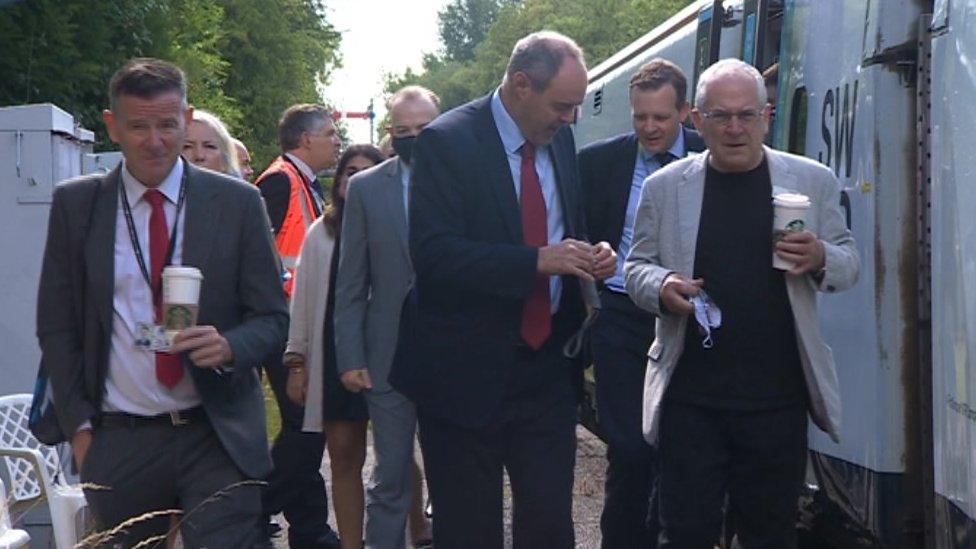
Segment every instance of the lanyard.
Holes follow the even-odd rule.
[[[123,210],[132,246],[143,277],[155,298],[158,289],[153,285],[139,241],[127,195],[120,171],[118,183],[122,197]],[[180,189],[176,212],[164,265],[170,265],[174,251],[180,213],[185,203],[187,171],[185,165],[180,183]]]

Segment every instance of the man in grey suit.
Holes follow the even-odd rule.
[[[38,297],[38,333],[43,368],[49,373],[58,424],[71,445],[83,482],[105,488],[84,490],[102,532],[134,517],[150,514],[96,544],[128,547],[152,537],[165,535],[170,525],[169,509],[182,509],[181,532],[187,547],[265,547],[268,541],[259,527],[261,504],[259,482],[271,469],[266,437],[264,407],[256,368],[283,344],[287,328],[287,309],[266,214],[257,189],[244,182],[194,167],[179,156],[192,112],[186,101],[186,83],[181,69],[156,59],[134,59],[115,73],[109,86],[111,109],[103,113],[109,135],[122,149],[124,161],[110,174],[87,176],[60,184],[54,192]],[[203,273],[197,324],[180,332],[167,352],[147,346],[139,331],[161,323],[161,272],[166,265],[193,266]]]
[[[796,547],[795,519],[798,497],[805,471],[807,415],[836,441],[839,436],[840,401],[832,355],[820,336],[816,305],[817,291],[837,292],[855,284],[860,264],[854,241],[840,210],[838,181],[829,169],[810,160],[763,147],[769,113],[762,77],[754,67],[730,58],[708,68],[698,79],[694,122],[709,148],[707,153],[673,163],[649,177],[644,186],[634,226],[634,244],[625,265],[626,289],[636,304],[657,316],[656,337],[649,350],[644,389],[643,431],[647,440],[659,448],[660,548],[713,547],[720,534],[726,495],[741,548]],[[773,196],[788,193],[805,195],[810,201],[805,230],[789,233],[774,244],[772,236]],[[772,268],[773,254],[794,265],[788,272]]]
[[[408,245],[407,224],[407,202],[412,146],[416,137],[438,114],[438,97],[425,88],[410,86],[398,91],[390,101],[391,124],[388,130],[398,156],[354,176],[350,181],[343,217],[342,242],[335,292],[335,333],[338,367],[342,382],[349,391],[364,392],[372,424],[376,462],[367,490],[366,546],[370,548],[391,549],[403,547],[405,524],[411,501],[411,469],[416,428],[416,411],[413,403],[389,385],[388,378],[396,349],[401,309],[414,277]]]

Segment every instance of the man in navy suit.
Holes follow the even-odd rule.
[[[604,510],[601,519],[603,549],[656,546],[657,529],[656,506],[648,506],[655,477],[650,447],[643,438],[641,427],[642,393],[647,351],[654,337],[654,317],[637,307],[627,295],[623,278],[623,263],[631,247],[634,219],[644,180],[657,170],[674,160],[704,149],[704,143],[695,131],[682,126],[689,112],[686,78],[681,69],[669,61],[657,58],[645,64],[630,80],[630,100],[634,130],[587,146],[580,151],[579,162],[588,230],[594,239],[607,241],[619,253],[615,275],[603,283],[601,294],[602,311],[591,331],[591,349],[595,369],[598,418],[601,434],[608,444]]]
[[[613,275],[617,260],[608,243],[587,243],[571,123],[585,95],[587,76],[582,53],[571,39],[556,33],[540,31],[517,42],[501,86],[493,93],[442,115],[421,133],[415,147],[409,202],[410,248],[416,273],[413,318],[406,321],[390,382],[417,403],[422,448],[435,513],[434,544],[442,548],[502,548],[502,470],[507,470],[513,489],[515,547],[571,548],[575,544],[571,513],[577,403],[581,378],[580,362],[563,357],[563,346],[578,327],[585,311],[580,284]]]

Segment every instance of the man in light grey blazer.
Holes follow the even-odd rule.
[[[839,184],[830,170],[810,160],[763,147],[769,117],[762,77],[754,67],[732,59],[718,62],[699,76],[694,121],[711,152],[676,162],[650,176],[645,184],[634,227],[634,244],[625,266],[627,291],[637,304],[657,316],[656,338],[650,348],[644,387],[643,427],[646,439],[659,448],[661,548],[713,546],[721,530],[723,503],[727,495],[741,547],[796,547],[794,525],[797,499],[805,471],[807,411],[816,425],[836,440],[840,435],[840,403],[833,358],[820,336],[816,304],[818,291],[835,292],[851,287],[858,277],[859,259],[839,206]],[[810,199],[805,230],[789,234],[773,245],[771,196],[786,193],[802,194]],[[772,268],[773,253],[795,265],[788,272]]]
[[[350,181],[343,217],[342,240],[335,295],[335,333],[338,368],[342,383],[350,391],[364,393],[372,423],[376,462],[367,490],[366,548],[403,548],[405,525],[412,495],[411,469],[416,428],[416,411],[412,402],[389,385],[388,378],[397,345],[401,309],[414,277],[408,246],[407,223],[407,198],[413,140],[438,114],[438,99],[431,91],[413,85],[398,91],[390,101],[391,124],[389,131],[398,156],[353,177]]]

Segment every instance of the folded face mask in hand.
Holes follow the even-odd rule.
[[[700,289],[698,294],[690,297],[690,301],[694,307],[695,318],[699,325],[701,333],[705,336],[702,342],[703,348],[708,349],[714,347],[714,342],[711,336],[711,331],[720,327],[722,322],[722,315],[721,311],[715,302],[709,297],[705,291]]]

